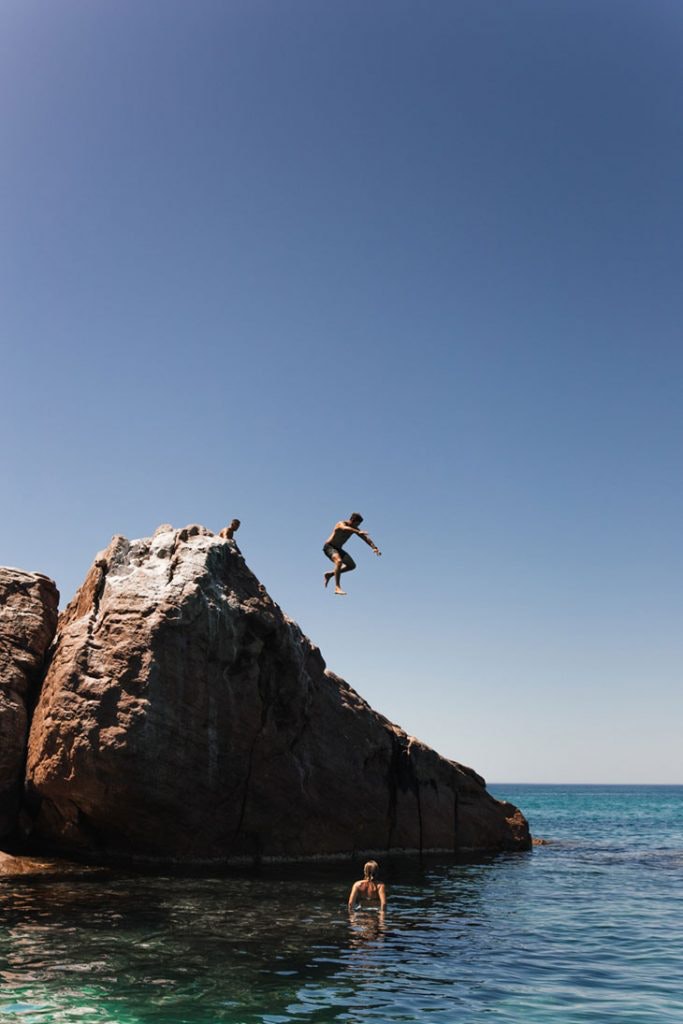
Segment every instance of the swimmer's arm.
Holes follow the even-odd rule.
[[[349,910],[353,910],[356,902],[358,889],[360,882],[355,882],[352,888],[349,896],[347,905]]]
[[[369,545],[378,556],[382,554],[377,547],[374,542],[366,532],[354,528],[353,532],[357,534],[364,542]]]
[[[384,883],[379,883],[377,889],[378,887],[378,893],[380,904],[381,909],[385,909],[386,905],[386,892]]]

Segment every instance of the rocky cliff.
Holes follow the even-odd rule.
[[[275,857],[298,858],[368,851],[439,851],[525,849],[531,844],[525,819],[515,807],[493,800],[476,772],[443,758],[374,711],[353,689],[326,669],[321,653],[266,594],[232,541],[218,538],[200,526],[176,530],[164,525],[150,538],[132,542],[117,536],[95,562],[78,594],[61,617],[53,653],[32,723],[27,764],[27,789],[34,818],[34,837],[60,850],[82,850],[95,857],[115,856],[198,862]]]
[[[54,583],[43,575],[0,567],[0,837],[11,835],[15,830],[23,781],[29,712],[42,671],[46,652],[56,629],[59,595]]]

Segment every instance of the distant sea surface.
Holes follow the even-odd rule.
[[[364,912],[348,916],[344,900],[356,873],[346,865],[288,869],[265,868],[260,874],[198,879],[133,877],[121,874],[89,881],[0,880],[0,1023],[5,1024],[303,1024],[399,1022],[458,1024],[683,1024],[683,787],[545,786],[490,785],[491,792],[522,807],[536,836],[550,841],[527,854],[503,855],[467,863],[396,861],[383,865],[390,896],[388,913]]]

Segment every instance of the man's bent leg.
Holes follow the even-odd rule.
[[[335,594],[342,596],[346,596],[346,592],[340,587],[340,576],[344,569],[344,563],[341,556],[335,556],[335,563],[334,577],[335,581]]]
[[[324,586],[325,588],[334,576],[337,583],[337,568],[341,557],[337,549],[326,543],[323,547],[323,551],[326,557],[330,559],[333,563],[334,567],[333,569],[324,573]]]
[[[347,552],[342,550],[340,553],[340,559],[335,569],[335,593],[346,596],[345,592],[341,589],[339,580],[341,573],[352,571],[356,568],[356,564],[352,557]]]

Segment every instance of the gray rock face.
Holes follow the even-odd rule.
[[[0,837],[10,835],[15,828],[23,779],[26,750],[28,715],[27,702],[32,699],[49,645],[55,633],[59,595],[53,582],[41,574],[0,567]]]
[[[95,562],[78,594],[60,620],[58,639],[31,728],[26,782],[36,807],[35,836],[64,851],[80,849],[92,855],[198,862],[276,857],[299,858],[370,851],[527,849],[531,843],[525,819],[516,808],[492,799],[476,772],[443,758],[378,714],[347,684],[327,670],[320,653],[263,590],[232,541],[218,538],[200,526],[177,530],[164,525],[150,538],[131,542],[118,536]]]

